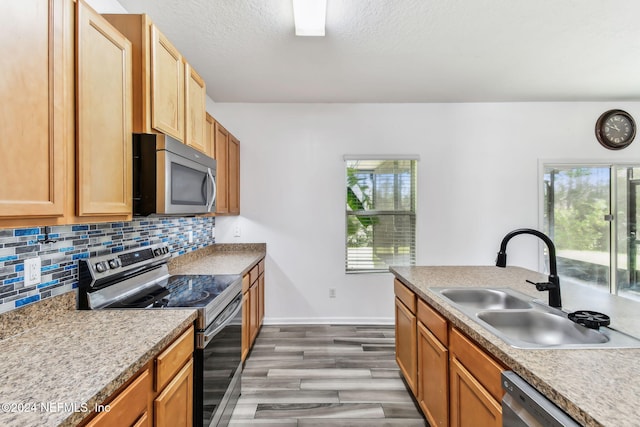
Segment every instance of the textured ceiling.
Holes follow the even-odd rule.
[[[205,79],[209,96],[216,102],[480,102],[503,101],[593,101],[640,100],[640,0],[328,0],[326,37],[295,37],[291,0],[117,0],[131,13],[147,13]]]

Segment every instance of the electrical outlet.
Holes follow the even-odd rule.
[[[38,256],[33,258],[25,259],[24,264],[24,282],[25,286],[28,286],[38,284],[41,282],[41,260]]]
[[[336,298],[336,289],[334,288],[330,288],[329,291],[329,298]]]
[[[236,225],[234,228],[234,237],[240,237],[241,235],[241,229],[239,225]]]
[[[188,231],[188,243],[191,244],[192,244],[194,239],[193,238],[193,231]]]

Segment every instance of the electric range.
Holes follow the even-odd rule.
[[[92,257],[79,261],[79,309],[169,309],[192,308],[197,310],[194,359],[194,426],[223,426],[227,424],[240,392],[242,300],[242,275],[169,275],[167,263],[171,255],[168,244],[158,244],[117,253]]]

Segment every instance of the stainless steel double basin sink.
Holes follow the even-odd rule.
[[[505,288],[465,288],[430,288],[446,299],[449,303],[471,318],[483,327],[513,347],[527,349],[569,349],[602,348],[640,348],[640,340],[610,328],[589,329],[568,319],[567,314],[527,295]]]

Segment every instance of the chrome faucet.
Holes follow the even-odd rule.
[[[500,246],[500,250],[497,255],[496,264],[497,267],[506,267],[507,256],[506,253],[506,246],[510,239],[521,234],[529,234],[537,237],[544,241],[547,246],[549,254],[550,269],[550,273],[548,277],[548,282],[534,282],[527,280],[527,282],[535,285],[538,291],[549,291],[549,306],[559,308],[561,308],[561,301],[560,282],[557,273],[557,269],[555,247],[551,239],[543,233],[533,229],[524,228],[512,231],[505,236],[502,241]]]

